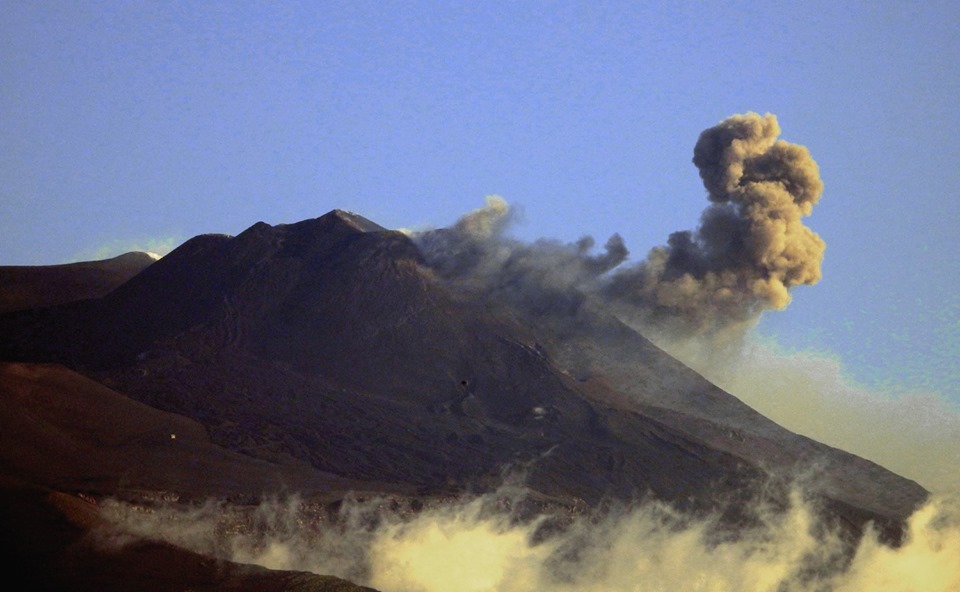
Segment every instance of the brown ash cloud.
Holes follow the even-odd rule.
[[[702,215],[698,229],[673,233],[665,246],[653,248],[642,263],[616,272],[602,292],[621,312],[675,336],[721,333],[750,326],[764,310],[781,310],[790,303],[790,287],[815,284],[821,277],[820,267],[825,246],[819,236],[802,223],[822,194],[823,187],[817,165],[805,147],[779,140],[780,129],[775,116],[751,113],[731,117],[701,133],[694,150],[693,162],[698,168],[711,203]]]

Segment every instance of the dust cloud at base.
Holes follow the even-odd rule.
[[[503,510],[505,496],[517,496],[515,491],[437,505],[414,513],[393,511],[386,500],[346,503],[335,521],[309,519],[305,504],[298,498],[269,502],[251,511],[212,502],[195,508],[171,505],[145,508],[114,501],[102,505],[110,525],[97,533],[101,546],[117,546],[141,538],[161,540],[216,557],[278,569],[302,570],[338,576],[387,592],[553,592],[679,590],[710,592],[861,592],[865,590],[947,592],[960,588],[960,500],[935,496],[910,518],[903,543],[896,548],[886,545],[869,529],[852,553],[829,524],[818,521],[813,507],[796,491],[787,510],[779,513],[761,505],[754,509],[755,524],[732,533],[714,516],[693,518],[657,501],[600,515],[580,515],[559,529],[547,515],[519,521]]]

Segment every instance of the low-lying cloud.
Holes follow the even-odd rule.
[[[388,592],[557,592],[661,590],[764,592],[861,592],[865,590],[944,592],[960,590],[960,504],[953,498],[933,498],[910,518],[902,545],[889,547],[871,530],[852,547],[828,524],[820,521],[814,508],[797,491],[785,512],[755,507],[756,523],[731,534],[716,516],[691,517],[656,501],[607,513],[572,516],[559,528],[545,515],[522,521],[504,509],[518,492],[501,493],[438,505],[414,513],[392,510],[388,500],[346,503],[334,518],[324,518],[299,499],[270,502],[252,510],[213,503],[194,508],[170,505],[145,509],[118,502],[104,503],[103,510],[111,525],[98,533],[103,545],[121,545],[135,536],[166,541],[207,555],[279,569],[303,570],[335,575]]]

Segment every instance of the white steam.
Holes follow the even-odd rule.
[[[954,592],[960,588],[960,507],[956,499],[936,498],[917,511],[909,521],[904,542],[897,548],[884,544],[869,530],[852,553],[844,553],[844,544],[836,532],[816,519],[813,509],[796,493],[788,510],[779,513],[757,507],[757,525],[730,534],[715,517],[692,518],[658,502],[601,515],[575,517],[561,529],[546,516],[521,521],[508,514],[503,497],[495,495],[433,507],[417,513],[391,511],[385,501],[346,504],[334,520],[320,516],[299,500],[269,503],[251,511],[213,503],[190,509],[168,505],[147,510],[116,502],[104,504],[103,511],[113,525],[101,533],[102,540],[120,544],[132,537],[158,538],[208,555],[280,569],[293,569],[336,575],[388,592],[478,592],[683,590],[709,592],[831,592],[894,591]]]

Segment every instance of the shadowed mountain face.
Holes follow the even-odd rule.
[[[108,260],[47,266],[0,266],[0,313],[57,305],[79,300],[102,297],[156,261],[155,257],[143,252],[130,252]]]
[[[754,484],[805,476],[839,517],[859,526],[866,518],[894,523],[905,518],[927,495],[922,488],[874,464],[788,432],[689,370],[610,315],[585,309],[564,317],[537,315],[460,290],[436,276],[408,237],[346,212],[334,211],[320,218],[289,225],[256,224],[238,236],[198,235],[102,298],[0,315],[0,360],[62,364],[102,383],[85,388],[123,394],[146,406],[141,416],[162,412],[185,423],[180,428],[194,434],[192,458],[210,458],[211,450],[236,471],[249,471],[262,493],[269,491],[268,466],[278,474],[277,487],[351,489],[359,483],[378,490],[425,494],[493,490],[509,476],[549,498],[574,503],[651,496],[700,510],[752,494]],[[19,475],[50,484],[52,477],[14,463],[6,450],[5,466],[19,467]],[[223,495],[224,483],[209,482],[210,495]],[[183,479],[170,478],[161,487],[186,488]],[[14,392],[8,375],[2,384],[8,393]],[[104,479],[100,493],[113,493]],[[292,478],[298,470],[314,477]]]

